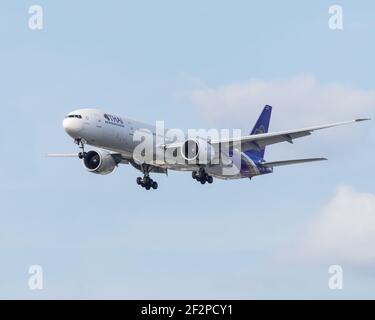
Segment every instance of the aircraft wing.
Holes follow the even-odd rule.
[[[47,154],[47,157],[60,158],[78,158],[78,152],[76,153],[51,153]],[[113,157],[117,164],[123,163],[121,164],[127,164],[129,163],[129,159],[125,158],[121,153],[111,152],[110,151],[110,155]]]
[[[52,157],[56,158],[69,157],[76,158],[78,157],[78,153],[77,152],[75,153],[51,153],[47,154],[47,157]]]
[[[212,145],[219,144],[224,144],[229,143],[230,147],[234,147],[237,145],[241,145],[241,151],[245,151],[254,149],[259,150],[263,149],[265,146],[283,142],[293,143],[293,140],[299,138],[310,135],[314,131],[328,128],[364,121],[371,119],[357,119],[352,121],[341,122],[319,126],[310,127],[299,129],[277,132],[252,135],[229,139],[217,140],[213,140],[210,142]]]

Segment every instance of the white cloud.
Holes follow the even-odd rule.
[[[352,88],[347,86],[333,83],[329,84],[321,84],[311,75],[300,75],[288,79],[272,81],[266,81],[254,79],[244,83],[231,84],[212,88],[202,88],[191,91],[190,99],[199,110],[215,121],[227,121],[241,125],[256,117],[258,113],[265,104],[269,104],[275,107],[274,117],[285,127],[319,123],[323,121],[333,121],[370,116],[370,112],[375,110],[375,90],[365,90]]]
[[[348,263],[360,265],[375,265],[375,195],[370,193],[360,193],[347,186],[340,186],[337,190],[333,198],[317,217],[309,223],[305,234],[299,246],[298,253],[299,257],[309,261],[323,261],[333,263]]]

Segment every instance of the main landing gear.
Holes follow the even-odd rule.
[[[214,183],[213,182],[213,177],[207,174],[205,170],[202,168],[201,167],[197,173],[197,171],[193,171],[192,174],[192,178],[196,180],[202,184],[204,184],[207,182],[210,184]]]
[[[145,175],[143,178],[139,177],[138,177],[136,181],[138,185],[139,185],[146,189],[146,190],[150,190],[151,188],[156,190],[158,187],[158,186],[157,182],[153,180],[148,176]]]
[[[142,177],[138,177],[136,180],[137,184],[146,189],[146,190],[150,190],[151,188],[155,190],[158,188],[158,183],[149,177],[149,168],[148,166],[144,166],[142,172],[143,170],[144,175],[142,179]]]

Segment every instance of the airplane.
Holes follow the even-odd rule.
[[[328,160],[324,158],[312,158],[275,161],[267,162],[264,157],[266,146],[283,142],[293,143],[294,139],[307,136],[318,130],[369,120],[366,118],[299,129],[268,133],[272,110],[272,106],[266,105],[263,110],[249,135],[236,137],[215,138],[198,136],[193,138],[184,135],[183,139],[176,139],[176,137],[161,137],[166,131],[159,132],[156,126],[118,116],[96,109],[79,109],[71,112],[63,119],[63,127],[65,131],[81,149],[79,153],[61,154],[48,154],[52,157],[77,157],[82,160],[84,165],[89,172],[103,175],[111,173],[119,164],[129,164],[143,173],[143,177],[136,178],[136,183],[147,190],[158,188],[158,183],[149,177],[151,173],[161,173],[168,174],[168,170],[183,171],[191,171],[193,179],[203,184],[207,183],[211,184],[214,177],[222,180],[247,178],[272,173],[274,167]],[[149,135],[152,139],[152,161],[143,161],[134,154],[140,144],[135,138],[140,132]],[[172,157],[182,159],[182,161],[166,161]],[[85,144],[95,148],[86,152]],[[162,161],[155,162],[155,157],[161,155]],[[164,138],[158,143],[156,138]]]

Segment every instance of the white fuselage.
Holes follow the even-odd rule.
[[[134,138],[135,132],[143,131],[159,139],[165,143],[173,143],[171,138],[168,142],[168,138],[165,134],[166,128],[161,133],[153,125],[107,113],[97,109],[79,109],[69,113],[65,118],[63,122],[63,126],[68,135],[75,139],[83,139],[89,145],[119,153],[126,159],[133,159],[133,153],[135,148],[139,145],[140,141]],[[190,171],[199,169],[199,166],[183,165],[163,163],[158,166],[168,169],[182,171]],[[240,171],[236,175],[228,176],[221,176],[221,171],[220,166],[216,165],[207,168],[211,174],[217,177],[227,179],[242,178]]]

